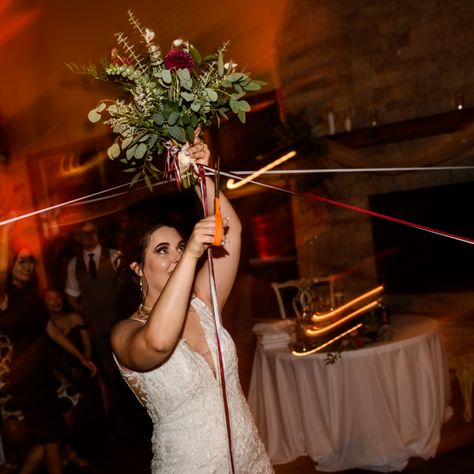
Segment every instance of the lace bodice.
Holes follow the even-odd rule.
[[[220,384],[208,362],[204,357],[191,349],[185,340],[181,339],[170,357],[156,368],[146,372],[136,372],[118,365],[123,377],[137,397],[147,410],[153,422],[152,447],[153,451],[152,474],[165,473],[186,473],[225,474],[229,472],[226,428]],[[273,469],[258,434],[240,386],[235,346],[228,332],[222,329],[220,338],[225,370],[235,472],[241,474],[273,473]],[[198,314],[215,367],[219,367],[213,315],[207,306],[197,298],[193,298],[191,304]],[[145,322],[147,317],[135,315],[135,319]]]

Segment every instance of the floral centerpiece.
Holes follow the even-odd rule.
[[[223,44],[216,52],[203,58],[197,49],[187,41],[180,39],[174,41],[171,49],[163,55],[152,30],[143,27],[132,11],[128,11],[129,21],[139,40],[139,45],[135,44],[122,32],[116,34],[117,46],[113,48],[109,58],[102,60],[101,68],[91,65],[87,67],[71,64],[67,66],[75,73],[87,74],[96,79],[116,84],[122,93],[117,99],[102,99],[88,114],[89,120],[94,123],[101,121],[109,126],[117,136],[108,149],[108,158],[122,162],[125,172],[134,174],[131,180],[131,186],[142,178],[151,188],[151,178],[175,178],[179,186],[188,187],[196,181],[196,171],[180,150],[187,143],[193,143],[197,129],[218,122],[230,112],[235,114],[245,124],[245,113],[251,110],[249,103],[242,98],[248,93],[259,90],[264,83],[250,78],[249,74],[237,71],[235,62],[223,60],[228,43]]]

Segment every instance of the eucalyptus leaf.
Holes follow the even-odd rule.
[[[150,179],[148,175],[146,174],[144,174],[144,176],[145,182],[148,188],[152,191],[152,187]]]
[[[226,79],[231,82],[237,82],[247,77],[247,76],[242,73],[236,72],[235,72],[226,76]]]
[[[232,94],[230,96],[232,99],[237,101],[242,98],[242,97],[246,95],[245,91],[244,93],[243,91],[242,93]]]
[[[191,78],[189,71],[187,68],[183,68],[185,69],[178,69],[177,72],[178,77],[180,81],[189,81]]]
[[[195,96],[194,95],[193,93],[190,93],[183,91],[182,90],[181,95],[185,100],[189,102],[193,101]]]
[[[147,150],[147,145],[144,143],[140,143],[137,147],[135,151],[134,156],[137,159],[142,159],[145,154]]]
[[[126,152],[126,156],[128,160],[131,160],[135,155],[135,151],[138,145],[136,144],[134,144],[134,145],[128,148]]]
[[[246,84],[242,86],[245,91],[256,91],[261,89],[261,85],[259,84],[255,81],[251,81]]]
[[[213,53],[204,57],[204,62],[209,62],[218,60],[218,53]]]
[[[166,69],[163,69],[162,72],[162,79],[165,83],[170,84],[172,80],[172,76],[170,71]]]
[[[121,145],[122,150],[128,148],[128,147],[132,142],[134,138],[133,136],[129,136],[122,140]]]
[[[207,88],[205,90],[210,100],[214,102],[217,101],[218,97],[218,95],[213,89]]]
[[[229,102],[231,109],[237,115],[240,110],[239,101],[237,101],[233,99],[232,98]]]
[[[168,124],[171,126],[175,125],[178,121],[180,116],[180,113],[176,111],[172,111],[174,112],[171,112],[167,120]]]
[[[179,142],[185,144],[186,140],[185,134],[182,128],[176,125],[167,128],[168,132],[172,138],[173,138]]]
[[[192,115],[190,119],[190,124],[194,129],[197,128],[198,124],[199,124],[199,120],[197,116],[196,115]]]
[[[97,112],[97,109],[92,109],[88,114],[88,118],[91,123],[97,123],[102,118],[100,114],[100,113]]]
[[[237,115],[240,121],[244,124],[246,123],[246,115],[244,111],[240,111]]]
[[[193,143],[195,138],[194,128],[191,126],[187,126],[186,129],[186,134],[187,138],[190,143]]]
[[[234,90],[239,94],[245,94],[244,89],[242,87],[239,83],[235,83],[234,86]]]
[[[124,171],[124,172],[129,173],[136,171],[136,168],[134,167],[129,167],[131,168],[126,168]]]
[[[248,102],[244,100],[240,100],[242,101],[239,101],[239,107],[240,111],[244,112],[248,112],[252,109],[251,108]]]
[[[198,50],[191,44],[189,44],[189,52],[193,58],[195,62],[195,63],[199,65],[201,62],[201,56]]]
[[[113,160],[119,156],[120,156],[120,151],[121,153],[120,146],[116,143],[114,143],[108,148],[107,153],[109,158]]]
[[[152,150],[155,145],[156,144],[158,139],[158,135],[156,134],[152,134],[150,140],[148,144],[148,149],[151,150]]]
[[[149,134],[145,134],[141,136],[140,135],[139,142],[143,142],[147,140],[148,140],[149,136]]]
[[[153,163],[149,163],[149,165],[148,165],[151,170],[156,173],[158,173],[161,171],[157,168],[156,167]]]
[[[158,126],[162,126],[164,122],[164,118],[162,114],[158,113],[154,113],[153,116],[153,122]]]
[[[198,112],[199,111],[201,107],[201,103],[196,101],[195,101],[191,104],[191,108],[194,112]]]
[[[139,180],[142,173],[141,171],[134,175],[130,183],[129,187],[131,187]]]

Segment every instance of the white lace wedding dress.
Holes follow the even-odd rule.
[[[214,474],[226,474],[230,472],[228,458],[227,437],[220,384],[206,359],[191,349],[184,340],[180,340],[172,355],[156,369],[140,373],[118,365],[122,375],[139,400],[146,408],[153,422],[152,448],[153,456],[151,470],[152,474],[164,473],[189,474],[193,473]],[[239,382],[236,353],[234,344],[228,332],[223,329],[220,340],[224,360],[235,472],[241,474],[259,474],[274,473],[259,436]],[[218,367],[216,341],[213,315],[207,306],[197,298],[193,298],[191,304],[198,314],[214,361],[214,367]],[[134,318],[144,322],[147,318],[137,313]]]

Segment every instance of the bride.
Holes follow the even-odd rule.
[[[126,240],[121,266],[140,290],[142,304],[131,317],[118,323],[113,330],[111,338],[113,350],[122,375],[139,400],[146,408],[153,422],[152,448],[153,452],[151,473],[231,473],[228,444],[232,445],[232,458],[236,473],[245,474],[273,473],[273,469],[258,434],[239,383],[235,346],[229,334],[224,330],[219,334],[224,363],[231,443],[228,439],[222,393],[219,382],[217,345],[211,301],[208,263],[201,258],[212,244],[216,230],[216,218],[211,216],[198,221],[187,243],[172,224],[163,222],[144,228],[134,228],[130,238]],[[218,306],[222,311],[235,279],[239,262],[241,223],[229,202],[221,193],[220,197],[225,235],[224,246],[216,249],[214,263]],[[187,151],[189,158],[197,163],[208,165],[210,156],[207,146],[198,137]],[[212,181],[207,179],[207,202],[213,202],[214,190]]]

